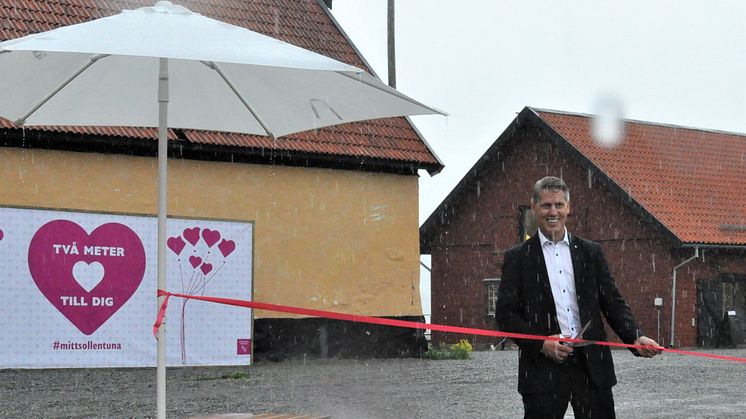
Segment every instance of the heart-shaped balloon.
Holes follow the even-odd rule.
[[[198,227],[194,227],[192,228],[187,228],[183,230],[183,237],[190,243],[194,246],[196,245],[199,240],[200,236],[200,228]]]
[[[221,236],[219,231],[212,230],[208,229],[203,229],[202,233],[202,237],[208,247],[212,247],[215,243],[217,243]]]
[[[234,251],[236,247],[235,241],[223,239],[219,245],[218,243],[218,247],[223,256],[226,257]]]
[[[204,275],[207,275],[213,269],[213,265],[209,263],[203,263],[200,267],[200,268]]]
[[[181,253],[184,248],[186,244],[183,239],[179,236],[175,237],[171,237],[167,239],[167,245],[177,256]]]
[[[191,265],[193,268],[197,268],[202,262],[202,258],[197,256],[190,256],[189,259],[189,261]]]

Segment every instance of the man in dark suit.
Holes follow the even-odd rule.
[[[585,325],[589,324],[581,339],[596,341],[607,341],[602,316],[623,342],[645,346],[632,352],[637,356],[651,357],[660,353],[658,343],[644,336],[611,277],[608,265],[600,246],[595,243],[570,234],[565,226],[570,209],[569,189],[563,180],[555,177],[545,177],[534,184],[531,206],[539,231],[534,236],[505,254],[496,310],[496,319],[501,330],[515,333],[576,338]],[[516,340],[519,350],[518,390],[523,397],[525,418],[562,418],[570,401],[576,418],[615,418],[614,403],[611,388],[616,382],[611,352],[607,346],[591,345],[573,348],[556,340]]]

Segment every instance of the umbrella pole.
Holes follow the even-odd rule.
[[[166,264],[167,208],[167,151],[168,103],[169,99],[168,84],[168,60],[160,57],[159,72],[158,97],[159,107],[158,146],[158,232],[157,289],[166,290]],[[159,329],[157,335],[157,418],[162,419],[166,417],[166,361],[165,318]],[[165,296],[160,296],[158,299],[157,310],[161,305]]]

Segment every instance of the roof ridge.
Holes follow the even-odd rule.
[[[687,130],[721,134],[738,136],[739,137],[746,137],[746,132],[742,133],[738,132],[688,126],[669,123],[663,123],[651,121],[647,121],[628,118],[624,118],[623,120],[628,123],[632,123],[642,125],[648,125],[652,126]],[[528,108],[538,114],[542,112],[547,113],[551,113],[570,116],[577,116],[589,118],[593,118],[594,114],[559,110],[544,108],[533,107],[529,106]]]
[[[375,76],[375,72],[321,0],[290,1],[286,0],[263,0],[250,2],[231,0],[179,0],[182,4],[194,12],[252,30],[367,70]],[[327,154],[369,159],[372,154],[381,159],[397,162],[404,156],[418,168],[422,168],[434,175],[444,166],[408,117],[388,117],[379,119],[359,121],[332,127],[320,132],[299,137],[286,137],[284,150],[301,153],[322,150]],[[99,17],[117,15],[122,9],[131,10],[152,5],[153,0],[121,0],[114,2],[107,0],[51,0],[32,2],[0,2],[0,40],[13,39],[61,26],[90,20]],[[158,138],[142,132],[153,127],[118,127],[100,126],[74,127],[62,125],[24,128],[34,131],[71,133],[77,135],[92,135],[152,140]],[[200,133],[206,139],[192,143],[223,145],[229,144],[240,147],[251,147],[262,142],[254,138],[242,139],[230,138],[225,131],[193,130]],[[0,117],[0,131],[15,129],[25,130]]]
[[[421,144],[418,139],[414,138],[396,137],[390,137],[390,139],[383,135],[371,134],[375,137],[388,141],[398,141],[405,142],[407,146],[403,146],[399,147],[395,150],[388,146],[379,144],[343,141],[343,142],[328,140],[323,135],[312,139],[305,136],[305,131],[294,135],[289,135],[276,138],[274,142],[303,142],[321,145],[340,146],[363,147],[379,150],[401,151],[414,152],[425,154],[431,152],[425,148],[415,148],[408,145],[413,144]],[[189,138],[189,132],[200,133],[218,134],[227,134],[224,132],[197,130],[190,129],[182,131],[187,132],[187,139],[191,142],[200,142]],[[248,134],[227,133],[231,137],[262,139],[267,137]],[[348,133],[349,136],[366,136],[366,134],[352,133]]]

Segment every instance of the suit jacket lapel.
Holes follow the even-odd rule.
[[[556,308],[548,276],[547,270],[540,239],[537,232],[533,237],[529,239],[528,247],[529,255],[537,271],[536,273],[540,284],[539,288],[541,293],[539,297],[544,303],[545,310],[548,316],[550,328],[559,330],[559,326],[556,319]]]
[[[581,325],[583,325],[591,319],[584,315],[587,311],[583,309],[585,303],[588,298],[587,293],[588,289],[585,285],[585,273],[587,269],[586,265],[588,263],[582,250],[580,241],[575,236],[570,236],[570,251],[574,274],[574,280],[576,289],[576,293],[579,310]]]
[[[529,241],[528,245],[529,251],[529,255],[532,259],[532,261],[536,267],[539,276],[541,280],[546,286],[551,295],[551,288],[549,282],[547,271],[546,264],[541,246],[541,243],[537,232]]]
[[[546,265],[544,259],[540,241],[538,233],[530,238],[528,243],[529,255],[533,260],[538,268],[546,275]]]

